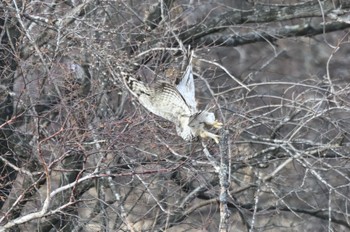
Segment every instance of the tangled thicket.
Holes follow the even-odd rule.
[[[218,231],[312,231],[349,231],[350,137],[350,118],[349,21],[350,2],[346,1],[283,1],[283,6],[277,1],[183,1],[179,0],[143,1],[92,1],[19,1],[13,0],[0,3],[0,190],[0,231]],[[121,77],[121,72],[140,77],[144,81],[151,84],[156,80],[174,82],[183,72],[184,51],[189,47],[194,51],[193,62],[197,100],[200,109],[211,109],[224,124],[219,144],[203,139],[186,142],[177,135],[174,125],[148,112],[128,94]]]

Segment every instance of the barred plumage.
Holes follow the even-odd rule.
[[[216,121],[213,113],[206,111],[198,111],[196,107],[192,69],[191,61],[190,61],[186,71],[179,83],[175,86],[165,82],[158,82],[151,86],[147,86],[142,82],[128,75],[124,75],[124,81],[127,88],[147,110],[174,123],[175,123],[177,132],[179,136],[188,141],[197,136],[204,137],[202,138],[209,137],[213,139],[218,143],[219,136],[216,135],[205,130],[205,125],[209,125],[220,129],[223,123]]]

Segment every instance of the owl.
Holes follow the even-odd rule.
[[[207,138],[205,137],[212,138],[217,144],[219,141],[219,136],[206,130],[207,125],[216,128],[221,128],[222,124],[215,119],[215,115],[211,112],[197,110],[195,98],[195,91],[192,68],[191,59],[184,74],[177,85],[173,85],[167,82],[159,81],[150,86],[146,85],[142,82],[126,74],[123,75],[125,85],[134,97],[135,96],[139,103],[145,107],[149,111],[165,119],[174,123],[176,127],[177,134],[187,141],[189,141],[196,137]]]

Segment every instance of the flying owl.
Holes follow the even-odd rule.
[[[160,81],[151,86],[146,85],[140,81],[127,75],[123,75],[124,82],[129,91],[135,96],[141,105],[151,112],[172,122],[175,123],[177,134],[187,141],[189,141],[198,136],[204,138],[208,137],[213,139],[217,144],[219,141],[219,136],[209,132],[205,129],[205,126],[211,126],[217,128],[221,128],[222,124],[215,119],[215,115],[211,112],[205,111],[198,111],[197,108],[195,98],[195,92],[192,68],[191,58],[184,74],[176,86],[166,82]]]

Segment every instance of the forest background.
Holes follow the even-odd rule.
[[[145,1],[125,0],[57,0],[35,1],[4,0],[0,5],[0,231],[261,231],[350,231],[350,196],[350,71],[349,56],[350,0],[314,0],[306,1],[284,0],[206,0],[149,0]],[[190,47],[194,54],[193,65],[197,100],[200,109],[210,109],[224,125],[223,129],[212,131],[221,135],[220,143],[205,139],[186,142],[177,135],[173,124],[148,112],[128,93],[122,80],[122,73],[128,73],[150,84],[160,80],[172,83],[184,73],[185,50]]]

